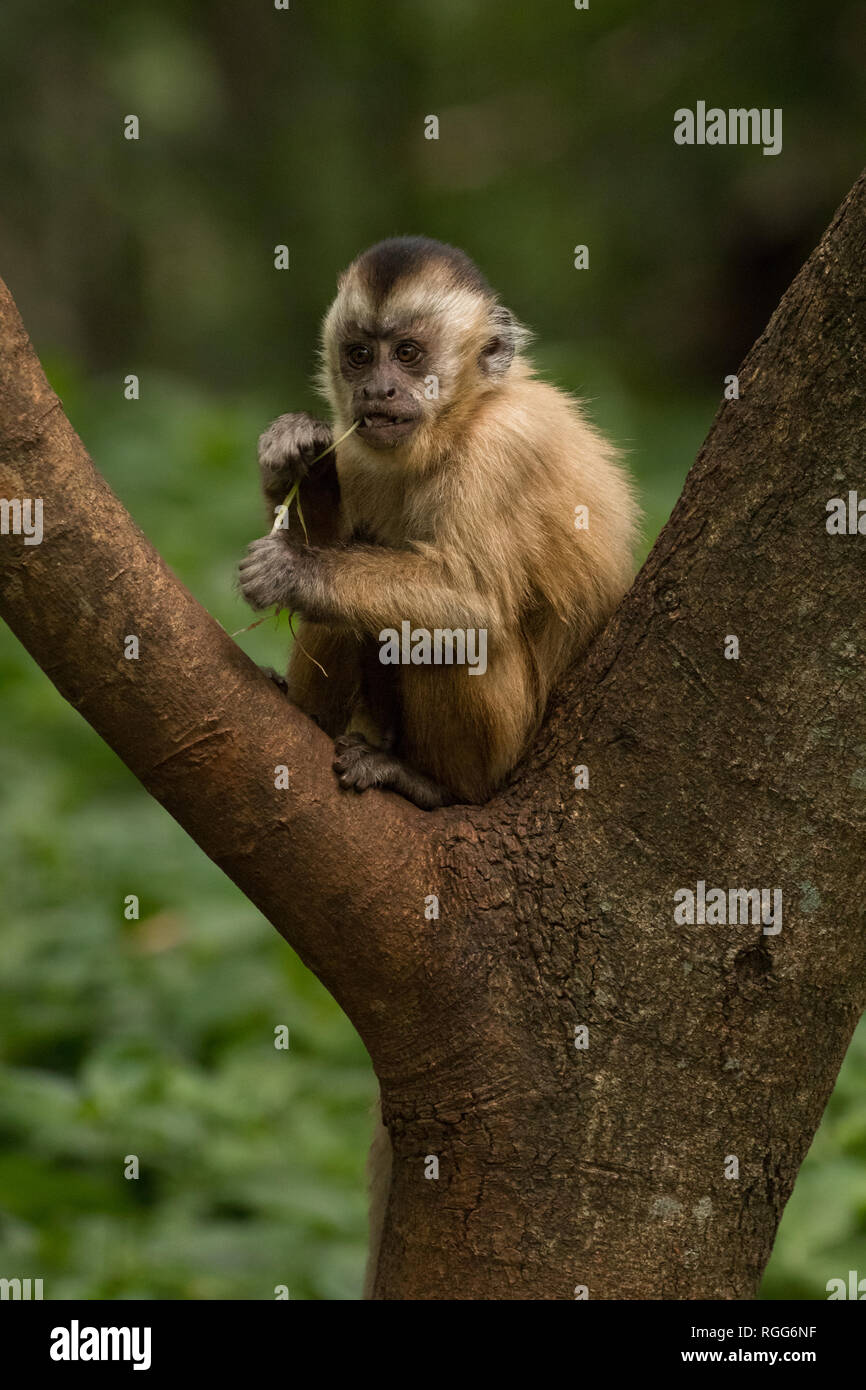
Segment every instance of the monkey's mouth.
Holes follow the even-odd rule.
[[[397,444],[413,432],[419,421],[419,415],[402,415],[396,412],[378,410],[367,412],[359,417],[358,435],[366,442],[374,447],[389,447]]]

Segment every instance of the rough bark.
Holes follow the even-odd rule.
[[[742,397],[721,409],[671,519],[618,613],[559,693],[539,741],[507,790],[488,805],[423,814],[388,793],[341,796],[332,781],[329,742],[275,692],[166,568],[96,473],[44,380],[6,290],[0,302],[0,496],[45,498],[46,541],[29,549],[11,535],[0,540],[1,612],[52,680],[205,850],[255,902],[340,1000],[371,1050],[394,1148],[394,1173],[376,1285],[377,1298],[571,1299],[580,1285],[594,1298],[748,1298],[754,1296],[781,1214],[866,998],[863,831],[866,808],[866,669],[862,616],[866,537],[827,534],[826,501],[865,484],[866,180],[860,179],[739,372]],[[710,888],[781,888],[784,917],[778,936],[755,925],[676,925],[673,894],[701,880]],[[141,636],[141,660],[123,660],[123,636]],[[291,791],[274,790],[275,764],[292,768]],[[424,894],[440,897],[440,919],[424,919]],[[589,789],[574,790],[574,765],[589,767]],[[424,1179],[425,1156],[439,1157],[439,1181]],[[574,1048],[574,1025],[588,1025],[589,1048]],[[739,637],[739,660],[724,659],[726,636]],[[738,1158],[739,1178],[725,1177],[728,1155]]]

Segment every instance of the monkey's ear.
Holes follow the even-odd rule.
[[[491,317],[494,333],[482,349],[479,360],[479,366],[486,375],[493,377],[503,376],[508,370],[516,353],[528,337],[527,332],[510,311],[503,306],[496,306]]]

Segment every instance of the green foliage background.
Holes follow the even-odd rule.
[[[722,388],[859,171],[863,150],[865,4],[733,1],[723,7],[613,0],[578,13],[566,0],[529,5],[478,0],[294,0],[288,13],[251,0],[58,0],[49,13],[25,0],[5,0],[0,16],[0,264],[68,413],[109,482],[191,590],[231,632],[250,620],[233,589],[233,569],[247,542],[265,529],[254,480],[255,437],[282,409],[318,408],[310,386],[318,320],[339,270],[367,242],[416,230],[464,245],[538,337],[536,358],[552,379],[590,399],[593,416],[627,449],[645,501],[647,546],[665,520],[719,401]],[[342,1013],[270,928],[61,699],[4,627],[0,644],[0,1276],[44,1277],[47,1298],[270,1298],[279,1283],[301,1298],[356,1298],[364,1256],[363,1163],[374,1084],[364,1049]],[[826,1279],[866,1265],[866,1035],[860,1027],[782,1225],[763,1296],[823,1298]],[[696,103],[783,107],[785,150],[773,160],[750,148],[682,149],[672,143],[672,111]],[[288,635],[267,625],[238,639],[258,661],[282,662]],[[573,271],[572,247],[590,245],[591,272]],[[141,375],[141,401],[122,399],[126,373]],[[272,248],[289,244],[292,270],[274,272]],[[121,138],[127,113],[141,117],[140,142]],[[124,921],[123,899],[140,895],[141,921]],[[440,141],[423,140],[424,116],[440,117]],[[141,1179],[123,1179],[125,1155],[139,1155]],[[289,1026],[291,1050],[274,1050],[274,1027]],[[303,891],[287,863],[285,892]]]

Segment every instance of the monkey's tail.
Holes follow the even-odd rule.
[[[374,1132],[367,1164],[369,1191],[369,1249],[364,1281],[363,1296],[365,1300],[371,1299],[376,1276],[386,1209],[391,1186],[392,1153],[389,1135],[381,1120],[381,1103],[377,1097],[374,1107]]]

